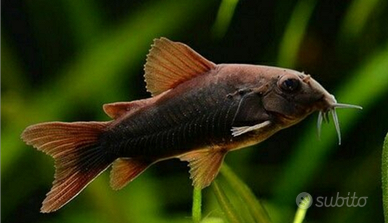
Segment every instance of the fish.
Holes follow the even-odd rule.
[[[336,108],[352,108],[361,109],[360,106],[340,103],[315,80],[309,75],[290,69],[260,65],[238,64],[216,64],[208,60],[185,44],[162,37],[154,40],[144,65],[146,88],[152,97],[128,102],[116,102],[103,105],[103,110],[112,119],[108,121],[72,122],[49,122],[32,125],[26,128],[20,136],[24,142],[53,157],[55,161],[55,178],[51,189],[42,203],[41,212],[46,213],[58,210],[74,198],[95,178],[111,166],[110,185],[115,190],[121,189],[152,165],[161,161],[176,158],[188,162],[190,176],[194,187],[204,188],[210,185],[217,175],[226,153],[262,142],[277,132],[296,124],[314,112],[318,111],[318,134],[323,120],[328,120],[331,112],[341,144],[339,123]]]

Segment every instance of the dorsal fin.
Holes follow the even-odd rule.
[[[181,83],[207,72],[215,67],[214,63],[206,59],[185,44],[177,42],[173,42],[163,37],[159,39],[155,39],[151,49],[147,57],[147,61],[144,68],[145,72],[145,78],[147,90],[154,96],[159,94],[169,89],[173,88]]]

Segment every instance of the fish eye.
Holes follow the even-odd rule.
[[[300,86],[300,80],[294,77],[291,77],[287,76],[289,77],[284,77],[280,79],[279,84],[281,89],[287,92],[294,92],[298,90]]]

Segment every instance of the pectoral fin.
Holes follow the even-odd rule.
[[[240,135],[244,134],[248,132],[258,130],[264,127],[269,125],[272,122],[268,121],[264,121],[264,122],[251,126],[250,126],[232,127],[231,131],[233,136],[236,137]]]
[[[227,151],[225,150],[207,149],[209,150],[203,150],[190,152],[179,157],[182,161],[188,161],[189,163],[191,179],[193,180],[193,185],[196,187],[203,188],[209,186],[214,179],[218,175],[219,170]]]

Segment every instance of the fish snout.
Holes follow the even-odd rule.
[[[318,107],[319,113],[317,123],[318,136],[320,136],[321,130],[322,121],[328,122],[329,120],[329,116],[330,112],[335,126],[335,128],[338,136],[338,140],[339,146],[341,143],[341,136],[339,120],[336,111],[337,108],[349,108],[362,109],[362,107],[357,105],[347,104],[337,103],[335,96],[326,92],[323,97],[322,103],[321,104],[319,109]]]

